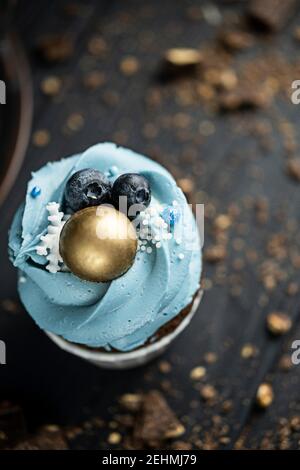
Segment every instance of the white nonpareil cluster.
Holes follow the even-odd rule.
[[[148,254],[152,253],[154,248],[161,249],[163,241],[168,240],[175,239],[175,242],[178,247],[182,244],[182,239],[170,230],[169,226],[161,215],[163,207],[158,204],[157,205],[153,205],[140,213],[139,218],[140,224],[137,228],[138,237],[138,246],[137,250]],[[185,256],[183,252],[179,252],[177,256],[178,260],[183,260]],[[176,208],[178,205],[177,201],[173,201],[172,206]]]
[[[36,247],[36,251],[38,255],[45,256],[49,262],[46,267],[47,270],[52,273],[57,273],[61,269],[60,265],[63,261],[60,255],[59,250],[59,245],[60,233],[65,223],[66,222],[62,220],[64,216],[64,212],[59,212],[59,204],[55,202],[51,202],[47,204],[46,208],[49,213],[48,219],[50,223],[48,226],[46,234],[40,237],[41,243]]]
[[[139,236],[138,241],[138,246],[137,250],[150,254],[152,253],[154,247],[159,248],[162,246],[161,240],[168,236],[167,224],[164,221],[160,215],[162,209],[160,205],[154,205],[140,213],[139,217],[140,225],[137,231]]]

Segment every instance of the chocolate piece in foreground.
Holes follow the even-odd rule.
[[[161,393],[157,391],[152,391],[145,395],[142,404],[140,413],[137,418],[134,430],[134,439],[142,445],[155,448],[159,448],[163,442],[169,439],[180,437],[185,431],[185,428],[179,421],[174,413],[168,405]]]
[[[275,32],[281,30],[292,16],[295,10],[297,4],[297,0],[251,0],[248,10],[248,13],[251,19],[252,19],[260,25],[267,29]]]
[[[13,450],[64,450],[68,449],[68,445],[66,441],[62,431],[58,426],[54,425],[47,425],[40,428],[36,434],[20,442],[15,446]]]
[[[12,446],[21,439],[25,439],[26,435],[26,429],[24,417],[22,410],[18,405],[15,405],[8,401],[5,401],[0,404],[0,448],[7,448]]]

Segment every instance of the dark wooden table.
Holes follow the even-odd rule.
[[[234,22],[244,10],[244,2],[218,2],[219,10],[210,9],[203,19],[202,1],[111,1],[68,2],[56,0],[49,2],[20,2],[15,23],[30,58],[34,88],[34,109],[33,138],[17,181],[1,209],[1,227],[0,338],[7,343],[7,366],[0,366],[0,398],[12,400],[22,405],[30,431],[43,424],[80,425],[94,417],[99,417],[106,423],[100,428],[85,426],[81,435],[70,444],[73,448],[108,448],[107,437],[114,427],[115,415],[119,412],[118,399],[124,393],[158,389],[162,391],[171,407],[186,426],[186,435],[180,439],[192,443],[194,448],[273,447],[299,448],[300,433],[289,430],[287,421],[300,414],[299,386],[300,366],[283,367],[282,355],[286,365],[290,358],[292,340],[300,338],[299,212],[300,185],[286,174],[286,165],[299,151],[299,106],[293,105],[288,97],[297,68],[289,65],[298,58],[300,44],[293,38],[293,31],[300,19],[299,12],[283,31],[273,35],[253,34],[253,46],[228,57],[230,69],[236,70],[246,62],[279,55],[284,63],[275,57],[270,66],[266,60],[266,79],[270,88],[279,91],[266,108],[223,113],[218,110],[212,94],[215,88],[202,77],[190,75],[174,80],[160,80],[157,73],[163,53],[169,48],[186,46],[210,50],[216,43],[220,20]],[[203,281],[205,295],[193,323],[162,358],[142,368],[122,372],[100,370],[58,349],[24,312],[18,300],[16,274],[6,256],[7,233],[13,214],[23,198],[30,172],[47,162],[83,150],[95,142],[112,140],[146,154],[167,166],[188,192],[192,201],[206,203],[205,250],[221,243],[226,253],[214,264],[211,253],[204,265]],[[36,49],[45,33],[65,33],[75,47],[71,56],[57,64],[46,64],[37,57]],[[293,321],[289,334],[274,337],[266,330],[266,316],[273,311],[286,312]],[[259,410],[255,404],[257,387],[265,381],[273,385],[274,401],[268,409]],[[52,74],[63,80],[60,92],[51,98],[41,91],[41,82]],[[205,402],[201,396],[201,384],[213,385],[218,393],[213,403]],[[190,372],[196,366],[206,366],[206,375],[201,382],[191,381]],[[127,55],[136,58],[133,70],[122,62]],[[256,82],[252,67],[246,72],[251,83]],[[90,71],[96,71],[96,86],[92,89]],[[251,357],[243,358],[248,343]],[[260,63],[257,74],[264,74]]]

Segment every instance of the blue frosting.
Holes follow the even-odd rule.
[[[70,341],[94,347],[114,348],[121,351],[128,351],[142,345],[163,325],[179,313],[185,306],[189,304],[198,288],[201,271],[201,258],[200,245],[194,217],[181,190],[177,187],[173,178],[163,167],[149,159],[134,152],[109,143],[94,145],[81,154],[59,161],[49,163],[33,174],[28,184],[25,203],[18,209],[12,224],[9,237],[9,252],[14,265],[20,270],[19,289],[21,300],[32,317],[41,328],[59,335]],[[53,275],[45,269],[46,258],[36,254],[36,247],[40,240],[41,235],[45,234],[48,224],[46,206],[49,202],[61,202],[66,182],[73,172],[88,167],[94,168],[106,173],[114,180],[120,173],[131,172],[140,173],[150,181],[153,200],[163,205],[171,205],[175,199],[183,212],[178,223],[184,224],[184,234],[193,232],[195,240],[191,245],[191,240],[183,236],[181,244],[176,243],[176,239],[163,240],[161,248],[154,248],[151,253],[138,252],[133,265],[123,276],[109,283],[94,283],[82,280],[71,273],[61,271]],[[35,198],[30,194],[35,186],[41,187],[41,194]]]

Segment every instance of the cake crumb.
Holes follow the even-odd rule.
[[[214,386],[207,384],[201,387],[200,393],[201,397],[206,401],[210,401],[214,400],[217,396],[217,392]]]
[[[182,190],[184,193],[188,195],[192,193],[194,189],[194,183],[192,179],[188,178],[180,178],[178,181],[178,185]]]
[[[127,393],[120,397],[119,401],[121,405],[122,406],[129,411],[135,412],[139,410],[141,406],[143,398],[141,394]]]
[[[169,373],[172,369],[171,364],[167,361],[160,361],[159,364],[159,368],[160,372],[165,373]]]
[[[256,395],[256,401],[257,405],[261,408],[267,408],[272,404],[274,397],[273,390],[271,385],[267,383],[263,383],[259,385]]]
[[[247,359],[255,357],[257,354],[257,349],[253,344],[247,343],[242,347],[240,355],[241,354],[242,359]]]
[[[120,64],[120,69],[123,74],[127,76],[131,76],[138,72],[140,66],[137,58],[133,56],[128,56],[124,58],[123,58]]]
[[[104,73],[95,70],[86,74],[83,79],[83,83],[86,88],[90,90],[95,90],[99,88],[103,85],[105,84],[106,80]]]
[[[205,352],[204,358],[207,364],[212,364],[216,362],[217,362],[218,357],[216,353],[214,352],[207,352],[206,354]]]
[[[35,131],[33,134],[32,140],[34,145],[37,147],[43,147],[47,146],[50,141],[50,134],[48,130],[44,129],[42,129]]]
[[[203,378],[206,374],[206,368],[202,366],[198,366],[198,367],[193,368],[190,373],[190,378],[193,380],[199,380]]]
[[[225,259],[227,254],[226,251],[225,247],[222,245],[213,245],[211,246],[205,250],[204,254],[204,258],[207,262],[212,263],[217,263],[224,260]]]
[[[120,433],[116,432],[113,432],[109,434],[108,439],[108,443],[112,445],[116,445],[120,443],[122,439],[122,437]]]
[[[201,53],[199,50],[191,48],[173,48],[168,50],[167,50],[164,57],[167,64],[169,64],[175,67],[188,67],[197,65],[201,63],[203,58]]]
[[[89,42],[87,47],[90,54],[95,57],[101,57],[105,55],[107,51],[108,48],[106,43],[104,39],[99,35],[94,35],[94,36],[90,38]]]
[[[226,230],[230,227],[231,223],[231,218],[226,214],[221,214],[217,216],[214,223],[216,229],[221,230]]]
[[[226,30],[222,32],[219,36],[219,40],[222,45],[227,48],[233,51],[237,51],[245,49],[250,47],[254,44],[254,40],[253,36],[249,33],[241,30],[234,29],[230,30]]]
[[[84,119],[82,115],[82,114],[74,112],[69,115],[66,122],[66,126],[68,130],[74,132],[78,131],[83,127],[84,123]]]
[[[285,334],[291,329],[292,323],[292,322],[288,315],[282,312],[271,312],[267,317],[267,327],[270,333],[274,335],[281,335]]]
[[[298,415],[293,417],[290,420],[290,426],[293,432],[299,432],[300,430],[300,416]]]
[[[299,157],[290,158],[287,164],[287,172],[289,176],[293,179],[298,182],[300,182],[300,159]]]
[[[37,50],[42,59],[47,62],[52,63],[64,62],[72,56],[74,52],[74,44],[70,37],[63,34],[49,34],[40,38],[37,46]]]
[[[170,439],[177,438],[181,436],[185,433],[185,428],[182,424],[178,423],[174,428],[167,431],[166,430],[165,437],[166,439]]]
[[[289,354],[285,354],[280,358],[278,366],[281,371],[286,372],[290,370],[293,366],[293,364],[291,360],[291,356]]]
[[[62,85],[62,81],[59,77],[55,76],[48,76],[42,80],[40,87],[41,87],[41,90],[45,95],[50,96],[54,96],[58,95],[61,90]]]

